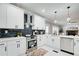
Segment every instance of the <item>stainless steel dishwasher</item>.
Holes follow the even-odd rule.
[[[60,47],[61,51],[68,53],[73,55],[74,53],[74,38],[66,37],[61,37],[60,43]]]

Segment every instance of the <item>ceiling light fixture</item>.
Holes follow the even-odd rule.
[[[53,12],[55,13],[55,18],[54,23],[57,23],[56,19],[56,15],[57,11]]]
[[[69,21],[71,20],[69,12],[70,6],[67,7],[68,11],[68,15],[67,22],[71,22]]]

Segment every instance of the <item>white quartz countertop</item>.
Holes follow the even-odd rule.
[[[70,38],[75,38],[73,39],[79,38],[79,36],[70,36],[60,35],[60,39],[61,37]]]
[[[17,39],[18,40],[22,38],[27,38],[25,37],[10,37],[6,38],[0,38],[0,42],[7,41],[13,40]]]

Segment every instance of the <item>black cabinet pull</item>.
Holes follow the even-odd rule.
[[[18,49],[18,45],[17,43],[17,47]]]
[[[20,46],[20,44],[17,44],[17,48],[21,47]]]
[[[7,47],[5,47],[5,51],[7,51]]]
[[[21,41],[17,41],[15,42],[19,42]]]

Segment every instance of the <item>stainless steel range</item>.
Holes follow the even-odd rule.
[[[37,49],[37,37],[36,36],[33,38],[30,37],[32,36],[26,36],[26,40],[27,44],[26,42],[27,46],[26,44],[27,48],[27,52],[30,52],[34,50],[35,49]]]

